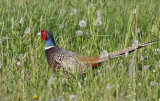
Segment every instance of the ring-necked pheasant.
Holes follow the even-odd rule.
[[[160,40],[156,40],[149,42],[144,43],[127,48],[123,49],[118,51],[112,52],[105,56],[93,57],[89,57],[83,56],[71,51],[65,50],[62,49],[57,47],[54,40],[52,33],[48,31],[44,30],[41,31],[41,32],[36,35],[41,35],[43,40],[45,40],[45,55],[47,59],[47,61],[50,67],[53,67],[53,70],[55,73],[61,68],[66,71],[70,73],[74,73],[76,71],[83,73],[84,72],[86,68],[98,66],[97,65],[100,63],[107,61],[109,59],[111,59],[122,55],[126,53],[129,53],[135,51],[135,49],[138,49],[146,46],[150,44],[152,44]]]

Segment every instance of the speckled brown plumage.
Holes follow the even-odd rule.
[[[105,56],[93,57],[88,57],[77,54],[77,53],[62,49],[57,47],[55,43],[51,32],[42,30],[40,34],[41,35],[43,40],[45,40],[45,53],[47,60],[48,63],[50,67],[53,67],[53,71],[56,73],[59,69],[63,69],[63,70],[68,72],[71,73],[75,73],[75,71],[77,71],[81,73],[83,73],[85,70],[86,69],[90,67],[94,67],[98,65],[100,63],[107,61],[109,59],[115,58],[124,54],[127,52],[129,53],[135,51],[133,50],[138,49],[146,46],[150,44],[152,44],[160,40],[156,40],[154,41],[148,42],[134,46],[117,51],[109,53],[109,54]]]

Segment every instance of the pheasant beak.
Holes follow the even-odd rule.
[[[40,32],[36,35],[41,36],[41,32]]]

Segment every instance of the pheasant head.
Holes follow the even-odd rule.
[[[36,35],[40,35],[41,36],[44,41],[45,39],[45,49],[47,49],[51,47],[56,46],[55,41],[53,37],[52,33],[46,30],[42,30],[41,32]]]

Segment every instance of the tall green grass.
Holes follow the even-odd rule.
[[[47,87],[47,83],[52,73],[52,69],[48,67],[45,57],[44,50],[44,41],[35,35],[43,29],[49,30],[53,33],[57,46],[64,49],[73,51],[86,56],[92,56],[92,57],[101,55],[102,51],[99,50],[106,50],[110,52],[122,49],[130,46],[134,40],[138,40],[140,43],[149,41],[160,38],[160,0],[115,0],[80,0],[82,1],[74,0],[41,0],[43,1],[35,0],[1,0],[0,3],[0,79],[0,100],[3,101],[19,100],[24,101],[38,100],[42,101],[49,100],[79,100],[77,101],[86,100],[101,100],[112,101],[116,100],[118,101],[122,100],[131,101],[159,101],[160,99],[160,54],[154,50],[160,47],[159,43],[147,47],[136,51],[135,53],[130,54],[127,58],[124,56],[102,63],[97,69],[86,71],[86,75],[77,75],[74,79],[63,75],[61,72],[56,75],[50,89]],[[96,12],[99,10],[102,18],[102,26],[95,26],[94,23],[96,19]],[[82,20],[86,20],[87,24],[86,28],[81,28],[78,23]],[[74,16],[70,14],[72,8],[76,8],[77,12]],[[82,30],[83,34],[81,37],[76,35],[77,30]],[[30,29],[30,33],[24,33],[28,26]],[[59,14],[62,10],[66,10],[66,14]],[[64,29],[60,29],[59,25],[64,25]],[[142,57],[147,57],[148,58],[143,60]],[[88,6],[92,3],[92,7]],[[140,28],[140,32],[136,30]]]

